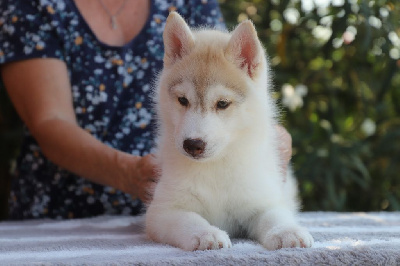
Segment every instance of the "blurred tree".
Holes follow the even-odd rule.
[[[302,0],[273,0],[269,1],[257,0],[242,1],[236,0],[219,0],[228,26],[232,27],[242,20],[249,18],[255,23],[259,36],[266,48],[274,74],[275,96],[282,107],[282,120],[293,137],[293,145],[294,151],[293,162],[296,173],[300,181],[300,190],[305,210],[365,211],[380,210],[400,210],[400,25],[400,1],[383,1],[331,0],[324,1]]]

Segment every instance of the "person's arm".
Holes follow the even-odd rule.
[[[46,157],[56,164],[78,175],[97,183],[114,187],[146,201],[148,197],[147,190],[155,180],[155,166],[151,155],[143,157],[134,156],[114,149],[104,144],[92,136],[77,124],[72,102],[71,88],[65,63],[57,59],[31,59],[7,63],[1,67],[2,79],[9,95],[18,113],[38,143]]]

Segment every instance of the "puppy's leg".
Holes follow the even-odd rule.
[[[269,250],[274,250],[282,248],[286,248],[303,247],[301,248],[311,247],[314,241],[313,238],[307,230],[297,224],[294,213],[288,210],[279,208],[264,212],[255,219],[249,231],[252,237],[260,242],[263,246]]]
[[[163,243],[170,244],[188,251],[212,249],[229,248],[232,246],[230,239],[227,233],[210,224],[202,217],[197,213],[178,210],[162,210],[149,208],[146,215],[146,233],[152,240]]]

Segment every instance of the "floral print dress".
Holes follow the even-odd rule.
[[[140,33],[126,45],[120,47],[107,45],[98,40],[78,10],[73,0],[1,0],[0,8],[0,64],[32,58],[55,58],[65,62],[70,78],[74,109],[79,126],[107,145],[128,153],[142,156],[151,152],[153,145],[153,112],[150,100],[151,86],[155,76],[162,66],[163,50],[162,33],[168,13],[172,10],[178,11],[192,27],[204,25],[224,28],[222,17],[216,0],[152,0],[149,18]],[[42,153],[36,141],[26,128],[11,190],[10,203],[10,219],[53,218],[74,218],[87,217],[104,214],[138,214],[142,208],[140,201],[110,187],[98,185],[75,175],[51,163]]]

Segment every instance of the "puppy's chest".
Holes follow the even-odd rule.
[[[203,187],[191,190],[192,203],[193,211],[197,212],[211,224],[229,232],[229,233],[241,236],[246,234],[245,229],[251,219],[265,208],[265,198],[254,196],[257,192],[249,187],[237,186],[225,186],[227,187],[217,189],[214,187],[203,186]]]

